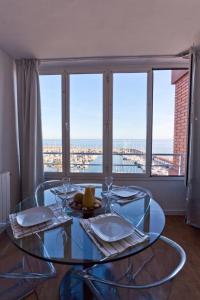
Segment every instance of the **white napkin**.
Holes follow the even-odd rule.
[[[63,215],[61,211],[61,207],[58,207],[57,204],[53,204],[53,205],[48,206],[52,211],[54,215],[54,217],[50,220],[46,222],[36,225],[29,227],[23,227],[19,225],[16,219],[17,215],[17,213],[10,214],[9,217],[10,222],[12,230],[13,230],[13,234],[16,239],[22,238],[33,234],[43,231],[59,226],[64,223],[67,222],[72,221],[72,217],[65,215]]]

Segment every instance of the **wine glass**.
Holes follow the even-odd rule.
[[[64,177],[63,179],[62,177],[63,185],[64,195],[64,199],[62,199],[62,208],[63,212],[67,213],[71,212],[71,209],[69,205],[69,201],[71,198],[71,181],[70,177]]]
[[[111,197],[108,196],[110,196],[110,192],[113,182],[113,178],[112,176],[108,176],[106,177],[105,178],[105,184],[107,188],[105,202],[106,200],[105,208],[105,212],[107,212],[105,213],[110,212],[110,207]]]
[[[63,189],[66,196],[67,196],[67,192],[68,194],[71,190],[71,181],[70,177],[65,177],[63,178],[62,179],[63,185]]]
[[[105,178],[105,184],[107,188],[107,195],[111,194],[110,193],[111,188],[113,183],[113,177],[112,176],[108,176],[106,177]]]

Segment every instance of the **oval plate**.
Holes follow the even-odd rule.
[[[119,188],[118,188],[111,190],[111,193],[116,196],[122,198],[130,198],[135,196],[141,191],[134,189],[121,187]]]
[[[18,224],[23,227],[27,227],[37,225],[46,222],[50,220],[54,217],[54,215],[51,209],[47,207],[34,207],[20,212],[18,213],[16,219]]]
[[[134,229],[133,225],[128,222],[124,219],[122,217],[113,215],[114,216],[105,216],[101,218],[91,221],[91,228],[97,237],[107,242],[115,242],[127,237],[133,233],[135,229]]]

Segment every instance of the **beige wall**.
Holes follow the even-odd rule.
[[[14,75],[13,64],[13,59],[0,49],[0,173],[8,170],[11,174],[11,207],[18,201],[19,181],[19,171],[18,167],[16,135],[15,116],[15,107],[14,86],[13,73]]]
[[[127,179],[123,178],[119,178],[114,181],[114,184],[122,186],[126,185],[139,186],[143,187],[150,190],[152,194],[154,199],[161,205],[166,214],[183,215],[185,214],[186,204],[186,189],[184,179],[183,177],[165,177],[153,176],[155,177],[143,178],[139,177],[135,178],[134,177]],[[92,183],[104,182],[97,179],[89,180],[86,178],[85,180],[81,180],[82,183],[94,182]],[[80,179],[71,177],[72,182],[76,183],[80,183]]]

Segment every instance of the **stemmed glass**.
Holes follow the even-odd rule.
[[[71,191],[71,181],[70,177],[64,177],[63,179],[62,177],[63,187],[63,189],[66,196],[67,194],[67,193]]]
[[[62,178],[63,183],[64,199],[62,201],[62,208],[63,212],[68,213],[66,212],[71,212],[71,210],[69,206],[69,201],[71,197],[71,181],[69,177],[66,177]]]
[[[105,184],[107,188],[107,194],[109,197],[110,192],[113,182],[113,177],[111,176],[107,176],[109,177],[105,177]]]
[[[111,176],[107,176],[109,177],[105,177],[105,184],[107,188],[106,195],[106,201],[105,212],[110,212],[110,192],[113,182],[113,177]]]

